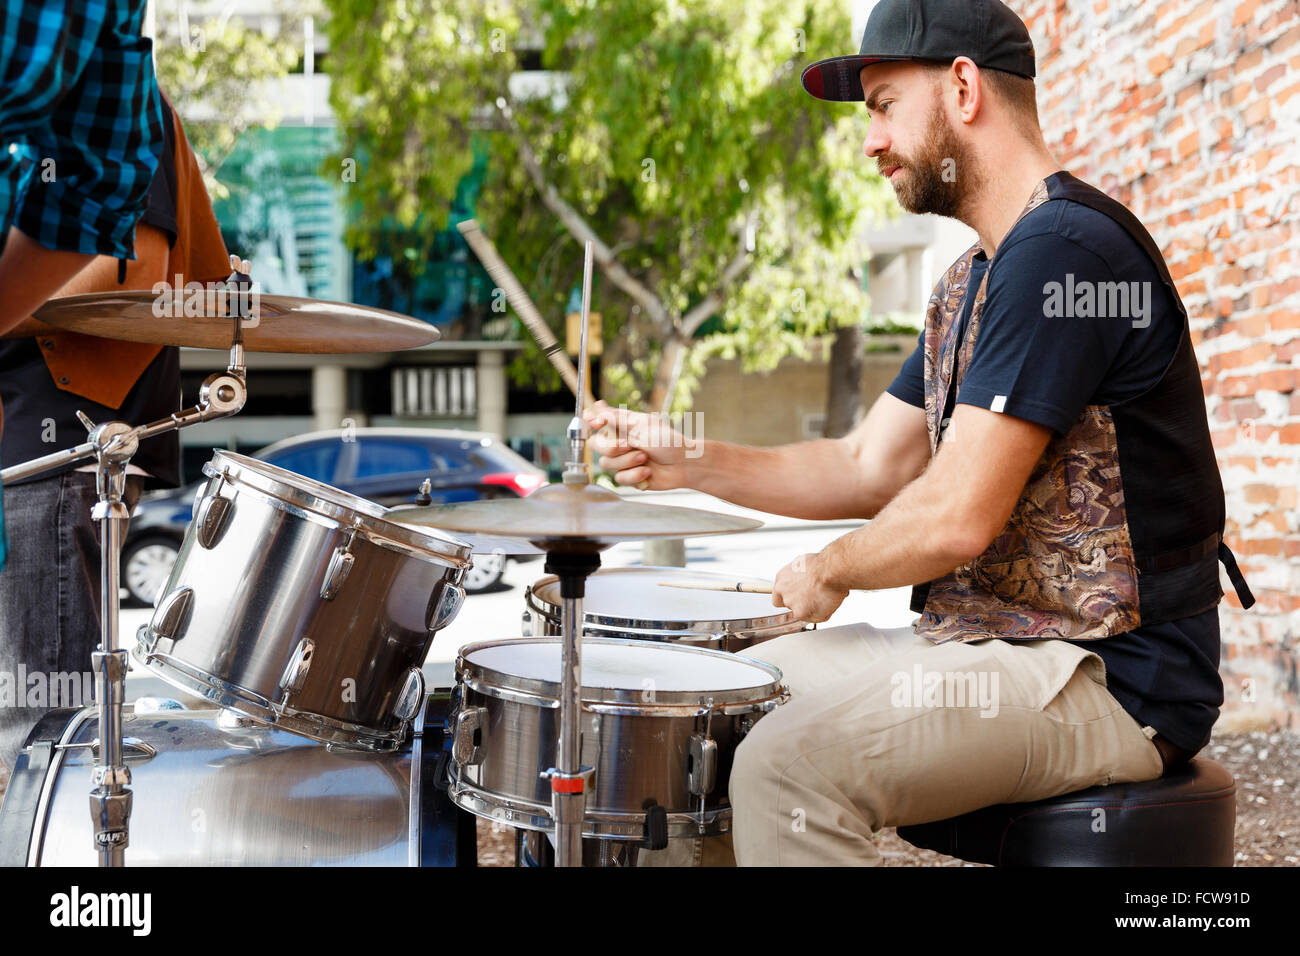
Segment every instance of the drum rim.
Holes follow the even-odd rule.
[[[137,633],[137,640],[130,650],[131,657],[149,672],[173,686],[207,702],[211,707],[233,711],[271,728],[279,729],[316,742],[360,753],[387,753],[400,749],[413,720],[403,721],[388,730],[350,722],[267,700],[255,691],[203,671],[194,665],[167,653],[149,649],[140,634],[148,625],[143,625]]]
[[[715,709],[726,708],[728,713],[748,709],[761,710],[770,700],[783,694],[783,676],[778,668],[764,661],[733,653],[679,643],[609,638],[584,638],[582,642],[585,647],[595,644],[657,649],[650,653],[705,654],[746,665],[764,672],[771,679],[765,683],[723,690],[655,690],[653,703],[642,701],[643,688],[596,688],[583,685],[580,696],[583,706],[611,704],[623,705],[628,716],[644,710],[647,716],[658,714],[666,716],[666,708],[686,706],[695,709],[704,709],[706,699],[712,698]],[[486,688],[498,688],[508,693],[521,694],[537,698],[541,701],[559,701],[562,683],[510,674],[472,661],[467,655],[485,648],[518,644],[562,644],[563,639],[555,637],[519,637],[476,642],[460,646],[455,669],[458,682],[472,684],[474,690],[484,694]]]
[[[218,449],[201,470],[210,479],[224,478],[228,481],[244,484],[258,492],[306,511],[358,529],[377,545],[398,544],[401,550],[431,555],[462,568],[469,566],[472,560],[472,545],[441,530],[418,528],[394,522],[388,515],[389,509],[332,486],[233,451]]]
[[[584,625],[651,631],[668,631],[704,634],[742,634],[788,625],[802,628],[805,624],[795,619],[793,611],[782,609],[771,615],[748,618],[726,618],[705,620],[669,621],[655,619],[624,617],[615,614],[591,611],[588,599],[584,599]],[[649,566],[599,568],[591,577],[630,572],[652,572],[672,574],[686,572],[694,576],[732,580],[757,579],[747,575],[726,575],[719,572],[673,567]],[[539,587],[558,583],[558,575],[546,574],[539,578],[525,589],[525,602],[527,607],[555,622],[560,622],[560,607],[538,594]]]
[[[498,821],[519,829],[535,832],[553,833],[555,828],[552,808],[547,804],[490,790],[456,775],[453,761],[449,761],[447,770],[448,796],[459,808],[481,819]],[[673,839],[721,835],[731,831],[733,812],[729,803],[702,811],[667,811],[668,838]],[[637,812],[587,808],[582,825],[584,838],[640,839],[644,837],[645,812]]]

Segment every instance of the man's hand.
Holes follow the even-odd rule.
[[[638,486],[645,490],[664,490],[686,487],[686,440],[662,418],[645,413],[612,408],[604,401],[597,401],[584,412],[584,419],[592,431],[588,442],[593,454],[599,455],[599,467],[614,474],[617,484]]]
[[[813,623],[820,623],[828,620],[848,595],[848,591],[837,588],[826,581],[823,574],[822,559],[819,554],[805,554],[797,558],[778,572],[774,581],[772,599],[773,606],[791,609],[797,620]]]

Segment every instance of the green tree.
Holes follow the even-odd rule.
[[[739,356],[747,370],[769,369],[815,336],[864,318],[865,299],[853,270],[866,258],[852,238],[864,215],[887,208],[886,187],[859,153],[865,117],[850,106],[814,102],[799,87],[800,68],[815,57],[843,49],[851,28],[844,3],[777,0],[441,0],[328,0],[332,96],[345,156],[363,157],[349,189],[358,212],[348,238],[362,253],[373,253],[383,224],[398,223],[424,244],[445,228],[457,185],[472,165],[474,144],[487,141],[491,169],[478,203],[478,216],[543,312],[558,320],[581,273],[581,242],[592,239],[599,271],[592,307],[604,315],[606,396],[664,410],[683,406],[709,355]],[[515,372],[559,384],[537,349],[516,360]],[[539,55],[543,72],[518,74],[525,57]]]
[[[239,138],[251,127],[275,127],[281,116],[258,91],[265,83],[285,78],[298,63],[304,48],[303,18],[317,10],[315,3],[295,3],[292,11],[282,10],[277,3],[269,3],[267,12],[276,17],[267,28],[233,16],[229,7],[197,7],[185,0],[156,0],[154,7],[154,55],[158,82],[182,117],[204,175],[205,183],[213,198],[223,198],[228,192],[220,180],[220,168],[234,150]]]

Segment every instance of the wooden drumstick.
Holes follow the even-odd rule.
[[[659,586],[684,589],[764,594],[772,594],[772,586],[768,584],[753,584],[740,581],[728,585],[697,582],[659,582]]]
[[[499,286],[525,326],[531,332],[543,352],[576,398],[580,386],[577,369],[559,344],[543,318],[492,242],[481,229],[476,220],[470,219],[458,223],[457,227],[490,276]],[[591,390],[585,387],[582,402],[584,408],[594,401]]]

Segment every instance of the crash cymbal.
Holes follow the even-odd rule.
[[[35,313],[35,318],[61,329],[110,339],[166,345],[227,350],[231,346],[233,323],[224,294],[177,290],[160,293],[137,291],[85,294],[51,299]],[[243,341],[246,352],[322,354],[385,352],[422,346],[436,341],[440,335],[433,325],[394,312],[352,304],[286,296],[258,294],[254,317],[243,319]]]
[[[547,552],[596,552],[625,541],[729,533],[760,528],[761,521],[700,510],[628,501],[617,494],[594,485],[554,484],[542,487],[526,498],[484,500],[407,509],[389,516],[392,521],[432,527],[458,534],[522,539]]]

